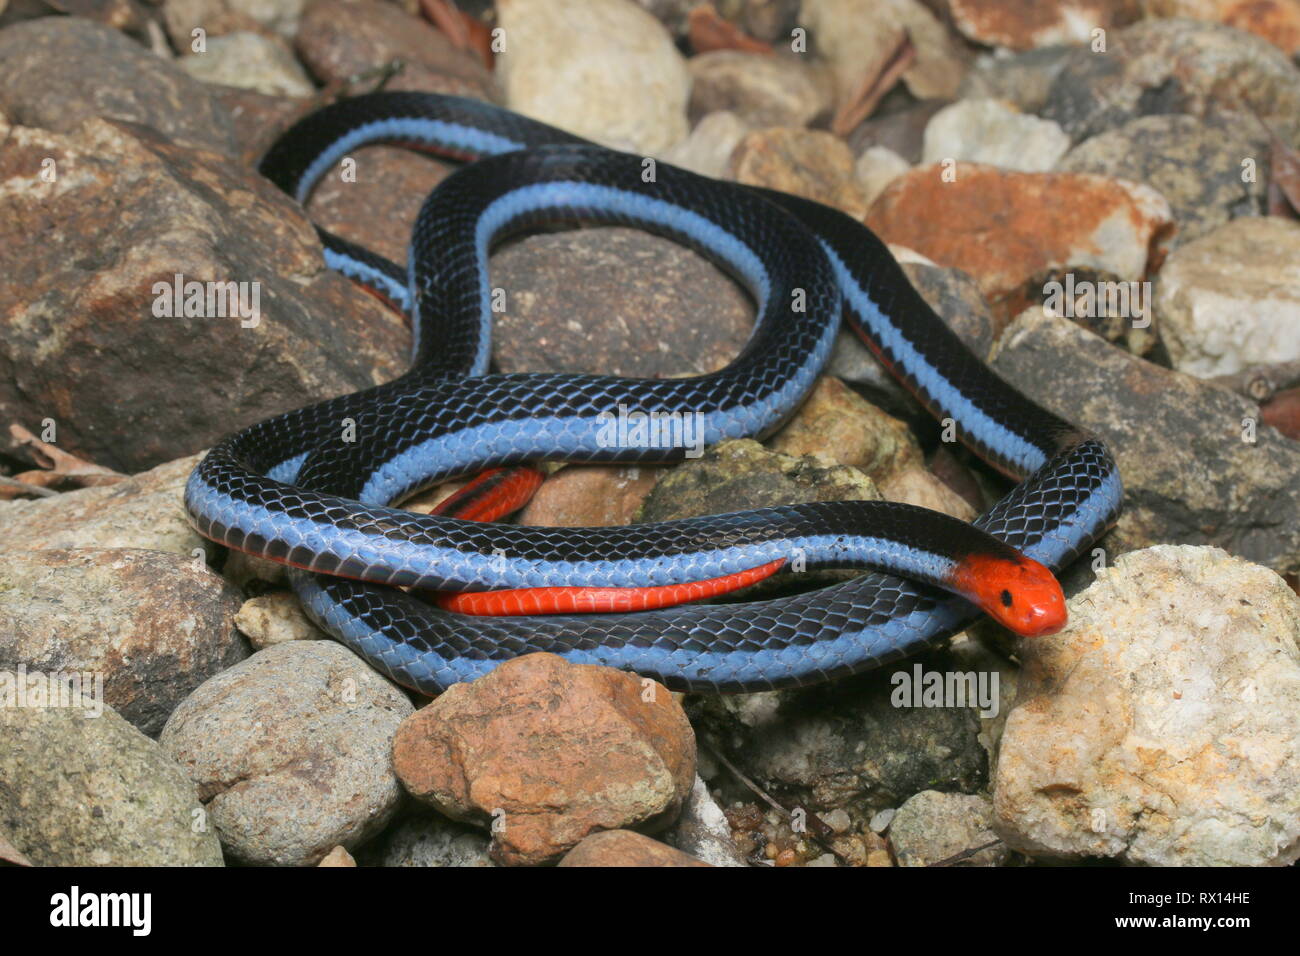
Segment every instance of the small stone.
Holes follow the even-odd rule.
[[[713,866],[743,867],[748,865],[735,842],[726,815],[710,793],[703,779],[697,773],[690,794],[679,817],[664,834],[665,842],[683,852]]]
[[[251,598],[243,603],[234,617],[234,622],[242,634],[248,637],[255,650],[290,641],[324,639],[328,636],[312,623],[303,610],[301,604],[292,591],[277,591]]]
[[[959,160],[1030,172],[1052,170],[1070,147],[1070,138],[1056,123],[1017,111],[994,99],[964,99],[944,108],[932,117],[925,131],[922,162],[927,164],[949,160]]]
[[[675,866],[696,867],[710,865],[675,849],[636,832],[627,830],[612,830],[588,835],[557,864],[562,867],[671,867]]]
[[[862,219],[868,207],[865,196],[855,177],[855,160],[847,144],[829,132],[788,127],[773,127],[750,132],[738,144],[732,156],[733,177],[739,182],[799,195],[840,209],[856,219]]]
[[[1103,857],[1145,866],[1213,866],[1290,865],[1300,857],[1300,678],[1300,600],[1278,575],[1213,548],[1159,546],[1120,556],[1088,589],[1069,601],[1070,625],[1058,635],[1020,642],[1024,673],[1002,740],[994,790],[995,826],[1010,846],[1034,857],[1075,861]]]
[[[283,43],[254,33],[241,31],[222,36],[215,36],[207,40],[205,52],[188,54],[179,60],[179,66],[191,76],[206,83],[219,84],[255,90],[264,94],[300,97],[310,96],[315,90],[303,69]]]
[[[661,157],[668,163],[711,178],[725,179],[731,176],[731,156],[737,144],[752,128],[732,112],[718,111],[704,116],[696,125],[688,137],[662,152]]]
[[[911,797],[899,808],[889,827],[889,838],[900,866],[921,867],[935,864],[991,843],[998,843],[953,863],[960,866],[998,866],[1006,861],[1009,853],[991,827],[991,803],[987,797],[975,794],[955,794],[926,790]]]
[[[502,863],[534,865],[554,861],[596,830],[663,826],[676,816],[690,792],[695,776],[695,735],[672,694],[653,681],[609,668],[572,664],[553,654],[530,654],[504,662],[478,681],[455,685],[403,724],[394,742],[393,765],[408,792],[454,819],[490,827],[493,837],[492,856]]]
[[[355,848],[383,829],[400,802],[401,790],[387,758],[399,723],[414,710],[406,695],[341,645],[331,641],[294,641],[269,647],[205,682],[175,710],[163,731],[159,742],[185,769],[196,786],[227,853],[238,861],[258,865],[314,865],[335,847]]]
[[[1138,16],[1138,5],[1132,0],[975,0],[950,0],[949,7],[954,24],[965,36],[979,43],[1021,50],[1058,44],[1085,44],[1092,40],[1096,30],[1106,31],[1133,21]]]
[[[496,63],[510,109],[611,147],[640,154],[654,154],[687,137],[687,109],[692,77],[665,27],[635,4],[622,0],[499,0],[496,6],[500,26],[508,40]]]
[[[861,153],[855,163],[855,177],[864,194],[864,200],[869,206],[890,183],[910,169],[910,164],[904,159],[886,146],[871,146]]]
[[[870,830],[876,833],[882,833],[889,827],[897,812],[897,808],[885,808],[873,815],[868,822],[868,826]]]
[[[1300,55],[1300,5],[1294,0],[1146,0],[1147,15],[1167,18],[1184,17],[1216,22],[1252,33],[1271,43],[1290,56]]]
[[[1155,305],[1161,334],[1176,369],[1203,378],[1234,373],[1255,364],[1278,363],[1300,359],[1300,335],[1297,331],[1297,318],[1300,314],[1300,224],[1280,217],[1237,219],[1172,252],[1159,274]]]
[[[345,848],[341,846],[337,846],[327,854],[317,865],[319,867],[356,867],[357,865],[355,860]]]
[[[805,126],[818,116],[828,111],[830,106],[806,65],[797,57],[767,55],[734,50],[717,50],[693,57],[687,62],[693,81],[690,107],[692,115],[701,116],[720,110],[730,111],[752,126]]]
[[[662,468],[651,466],[631,466],[569,465],[546,480],[519,516],[518,523],[525,525],[560,527],[589,527],[629,524],[663,472]]]
[[[384,836],[376,865],[388,867],[492,867],[496,865],[489,856],[490,839],[477,829],[449,820],[438,814],[428,813],[399,822]]]

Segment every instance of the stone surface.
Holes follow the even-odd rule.
[[[1039,172],[1051,170],[1070,147],[1070,139],[1057,124],[1020,112],[994,99],[964,99],[942,109],[932,117],[925,131],[922,160],[926,164],[952,159],[990,165],[1006,169]]]
[[[122,472],[146,468],[205,447],[231,431],[285,410],[390,379],[405,367],[408,337],[399,318],[324,265],[317,235],[292,202],[263,178],[213,153],[170,145],[143,129],[92,119],[70,135],[14,126],[0,158],[0,360],[12,371],[0,384],[0,420],[38,427],[46,417],[54,420],[63,449]],[[176,275],[184,282],[218,283],[224,300],[199,303],[198,315],[175,317]],[[33,171],[52,158],[59,177],[53,182],[33,182]],[[246,283],[243,314],[226,297],[230,282]],[[47,237],[41,244],[26,241],[35,228]]]
[[[291,591],[274,591],[245,600],[234,616],[234,625],[248,638],[255,651],[290,641],[322,639],[328,637],[306,615],[296,595]]]
[[[1100,434],[1116,457],[1125,489],[1124,513],[1105,543],[1114,554],[1158,543],[1214,544],[1283,573],[1300,570],[1300,525],[1293,518],[1300,510],[1300,445],[1258,422],[1258,407],[1233,392],[1134,358],[1064,319],[1048,316],[1040,308],[1021,315],[1004,334],[992,363],[993,369],[1035,401],[1080,426]]]
[[[633,827],[657,829],[674,819],[690,792],[695,773],[695,742],[691,726],[670,693],[655,682],[609,668],[573,664],[550,654],[532,654],[506,661],[478,681],[455,685],[401,726],[394,743],[393,765],[409,793],[455,819],[489,826],[493,837],[492,856],[507,864],[537,864],[554,861],[594,831]]]
[[[308,97],[316,90],[284,42],[246,31],[239,31],[223,36],[213,37],[207,41],[205,53],[189,53],[178,61],[178,65],[189,75],[202,82],[252,89],[267,95],[279,95]]]
[[[548,478],[519,516],[518,524],[563,527],[586,527],[623,525],[631,522],[645,498],[663,472],[662,468],[651,466],[628,466],[570,465]]]
[[[1144,116],[1082,142],[1065,156],[1057,168],[1062,171],[1090,173],[1142,183],[1158,191],[1168,201],[1177,228],[1170,238],[1171,248],[1189,242],[1237,217],[1262,215],[1270,168],[1268,135],[1252,117],[1237,115],[1212,115],[1203,119],[1184,115]]]
[[[1300,785],[1295,777],[1300,758],[1300,601],[1278,575],[1210,548],[1160,546],[1121,556],[1089,589],[1070,601],[1070,626],[1058,635],[1022,643],[1023,671],[1018,699],[1003,735],[994,791],[995,826],[1011,846],[1033,856],[1078,861],[1101,856],[1139,865],[1288,865],[1300,857]]]
[[[1146,21],[1108,33],[1106,53],[1099,55],[1086,45],[1072,48],[1052,87],[1042,115],[1059,123],[1076,143],[1122,125],[1139,116],[1178,113],[1200,116],[1231,111],[1256,114],[1293,144],[1300,135],[1300,75],[1284,53],[1258,37],[1220,25],[1179,19]]]
[[[949,167],[942,163],[919,167],[897,178],[874,203],[866,224],[887,241],[915,249],[938,264],[960,269],[976,277],[984,294],[991,299],[1012,295],[1032,276],[1052,267],[1068,265],[1101,269],[1133,281],[1145,275],[1152,246],[1168,228],[1172,217],[1167,202],[1150,187],[1078,173],[1033,173],[1006,171],[978,164],[958,163],[950,168],[955,179],[944,176]],[[944,222],[944,229],[934,229],[934,222]]]
[[[244,659],[249,652],[233,626],[241,596],[198,559],[153,551],[85,549],[5,552],[0,558],[0,669],[13,670],[21,664],[35,670],[81,672],[102,678],[104,700],[142,732],[155,737],[179,702],[204,680]]]
[[[699,867],[707,864],[678,850],[636,832],[627,830],[611,830],[590,835],[565,855],[558,865],[564,867]]]
[[[910,168],[910,164],[904,159],[886,146],[872,146],[863,151],[855,162],[855,177],[864,194],[864,200],[869,206],[891,182]]]
[[[144,124],[179,144],[231,154],[235,147],[230,118],[211,91],[163,58],[159,58],[114,29],[76,17],[45,17],[8,26],[0,32],[0,61],[6,65],[7,80],[0,88],[0,112],[15,126],[41,127],[54,133],[71,133],[92,116]],[[21,167],[28,180],[41,168],[37,161]],[[0,159],[0,182],[14,175]],[[23,143],[6,142],[6,152]],[[44,152],[43,156],[61,157],[55,152]]]
[[[769,188],[805,197],[839,209],[860,220],[867,211],[866,198],[856,179],[854,157],[845,142],[829,132],[791,127],[770,127],[751,132],[742,138],[732,155],[731,161],[734,178],[741,183]]]
[[[496,10],[507,44],[496,60],[508,108],[611,147],[651,155],[685,138],[688,131],[687,106],[692,77],[666,29],[654,18],[628,0],[499,0]]]
[[[736,845],[726,815],[710,793],[704,781],[697,775],[679,818],[663,834],[666,843],[688,855],[714,866],[741,867],[748,865]]]
[[[1216,22],[1255,34],[1293,57],[1300,52],[1300,4],[1295,0],[1144,0],[1148,15],[1192,18]]]
[[[385,89],[430,92],[493,100],[499,97],[495,79],[475,54],[455,48],[448,38],[426,21],[392,3],[369,0],[321,0],[307,7],[295,39],[295,50],[314,77],[322,83],[346,82],[360,75],[381,71],[398,61],[403,66],[385,85]]]
[[[37,866],[221,866],[223,861],[217,838],[191,783],[161,747],[106,707],[96,718],[80,707],[5,706],[0,706],[0,815],[8,838]]]
[[[401,821],[385,834],[374,863],[380,866],[409,867],[492,867],[496,865],[489,856],[489,838],[476,829],[454,822],[432,812]]]
[[[996,866],[1005,863],[1008,853],[991,826],[992,807],[989,798],[976,794],[956,794],[925,790],[909,798],[898,810],[889,824],[889,838],[900,866],[911,867],[932,866],[975,850],[979,851],[947,864],[959,866]],[[985,849],[978,849],[994,842],[999,845]]]
[[[1174,251],[1159,274],[1155,304],[1160,333],[1176,369],[1200,377],[1231,374],[1256,364],[1284,362],[1300,359],[1300,224],[1278,217],[1237,219]]]
[[[750,126],[733,113],[726,111],[718,111],[702,117],[688,136],[671,147],[661,152],[660,158],[672,164],[712,178],[726,179],[731,177],[731,156],[737,144],[750,130]]]
[[[690,103],[691,115],[698,117],[720,110],[730,111],[746,122],[755,126],[805,126],[830,109],[830,103],[805,62],[796,56],[773,56],[734,50],[718,50],[693,57],[687,62],[693,82]]]
[[[195,783],[228,856],[240,862],[263,865],[314,865],[336,846],[354,848],[381,831],[399,804],[401,792],[388,757],[397,726],[414,711],[407,697],[340,644],[330,641],[295,641],[271,647],[206,681],[174,711],[159,740]]]
[[[1007,101],[1024,113],[1038,113],[1046,104],[1053,82],[1066,63],[1071,46],[1050,46],[1006,55],[984,54],[976,59],[964,79],[958,95],[963,98],[995,99]]]
[[[979,43],[1021,50],[1058,44],[1081,44],[1089,42],[1097,29],[1108,30],[1133,21],[1140,14],[1139,0],[950,0],[949,5],[954,24],[965,36]]]

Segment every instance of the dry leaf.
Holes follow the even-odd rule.
[[[908,34],[904,31],[896,48],[883,63],[876,75],[866,75],[836,112],[831,128],[834,133],[842,137],[846,136],[859,124],[869,117],[885,94],[889,92],[916,59],[916,50]]]
[[[738,26],[722,17],[710,2],[695,7],[688,13],[687,28],[691,47],[697,54],[717,50],[738,50],[746,52],[771,54],[773,50],[770,44],[750,36]]]

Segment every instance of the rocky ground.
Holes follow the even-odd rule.
[[[442,0],[0,0],[0,487],[0,860],[38,864],[995,866],[1104,860],[1128,864],[1288,864],[1300,856],[1300,100],[1300,4],[1294,0],[717,0],[501,0],[453,5]],[[1037,401],[1105,437],[1124,474],[1125,514],[1098,550],[1066,576],[1072,623],[1057,636],[1021,642],[985,622],[931,655],[828,687],[728,697],[680,696],[632,675],[535,654],[428,701],[391,684],[305,619],[277,567],[221,552],[186,524],[180,488],[203,450],[230,431],[275,413],[394,377],[410,345],[402,319],[325,267],[311,221],[400,260],[420,201],[451,167],[385,146],[358,151],[355,183],[328,176],[304,211],[252,171],[258,154],[289,122],[340,93],[386,86],[483,98],[607,144],[715,176],[800,193],[846,210],[885,237],[929,302],[997,371]],[[1007,486],[956,446],[848,335],[798,417],[767,442],[732,441],[676,468],[565,467],[517,520],[548,525],[621,524],[816,500],[887,497],[972,518]],[[724,365],[745,340],[753,308],[732,281],[689,250],[630,229],[532,234],[492,257],[493,282],[511,291],[494,339],[498,368],[678,376]],[[260,282],[264,321],[158,317],[151,288],[174,276]],[[925,675],[976,675],[993,688],[991,704],[898,698],[900,683]],[[61,671],[94,675],[102,714],[39,699],[29,678]],[[1093,292],[1115,283],[1149,283],[1145,308],[1099,309]]]

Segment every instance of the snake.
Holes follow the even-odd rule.
[[[413,337],[410,367],[398,378],[266,419],[218,441],[192,470],[183,495],[190,522],[208,540],[283,564],[308,617],[404,688],[433,696],[524,654],[540,652],[635,672],[677,690],[731,693],[805,686],[857,674],[933,647],[985,614],[1025,636],[1059,631],[1067,613],[1056,574],[1085,552],[1118,519],[1123,484],[1104,441],[1038,405],[993,372],[922,298],[880,238],[847,213],[793,194],[705,177],[645,156],[609,149],[484,101],[428,93],[381,91],[338,100],[296,121],[264,154],[258,170],[282,191],[303,204],[319,181],[363,145],[397,144],[463,163],[428,195],[415,222],[404,267],[317,226],[326,265],[390,300],[409,315]],[[672,463],[687,453],[670,426],[634,440],[609,426],[620,411],[695,423],[703,443],[770,436],[796,413],[830,358],[843,319],[889,372],[969,449],[1016,484],[972,523],[912,505],[884,500],[813,502],[668,521],[604,527],[538,527],[408,511],[398,506],[417,492],[480,472],[538,462]],[[681,379],[492,371],[493,294],[487,257],[501,240],[530,230],[574,224],[638,227],[707,256],[749,292],[755,305],[755,325],[740,353],[723,369]],[[765,565],[798,572],[822,568],[856,569],[849,579],[772,598],[684,604],[630,613],[469,615],[441,608],[428,592],[663,588],[745,573]]]

